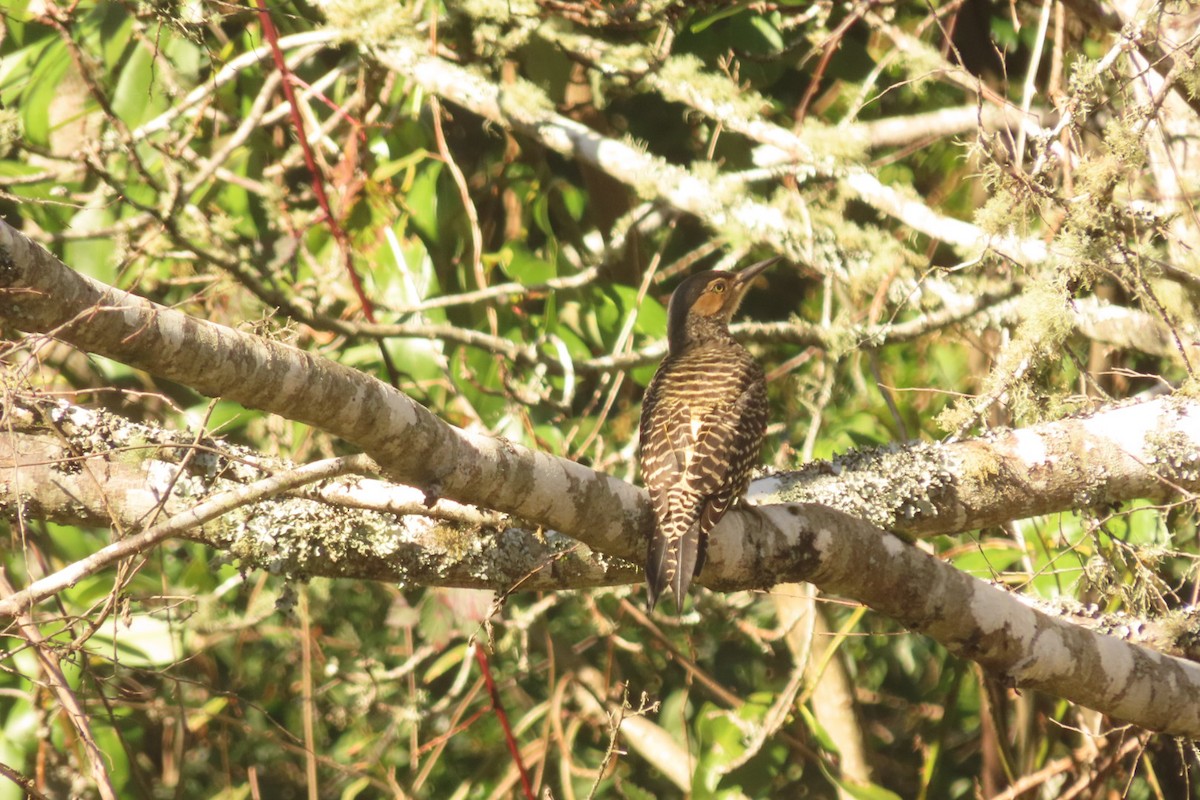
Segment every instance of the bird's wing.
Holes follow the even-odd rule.
[[[658,518],[662,520],[669,512],[667,488],[677,485],[691,459],[694,448],[693,422],[689,407],[681,403],[659,404],[661,371],[651,383],[643,400],[640,428],[640,457],[643,483],[649,488]]]
[[[746,389],[733,404],[716,408],[706,418],[698,433],[693,456],[686,472],[687,486],[704,499],[696,527],[698,540],[692,574],[699,574],[705,562],[708,533],[716,527],[734,501],[745,491],[747,475],[760,454],[759,448],[767,423],[767,405],[762,384],[752,380]]]
[[[692,577],[698,531],[695,525],[702,500],[689,492],[682,479],[694,452],[695,439],[691,407],[681,402],[660,402],[665,365],[651,382],[643,399],[640,433],[640,456],[643,481],[647,487],[654,507],[656,524],[647,553],[646,571],[650,608],[654,607],[660,594],[669,585],[678,586],[679,576],[686,574],[686,582]],[[678,592],[677,603],[682,608],[682,592]]]
[[[715,497],[730,492],[740,494],[745,486],[733,486],[732,482],[745,475],[759,455],[758,448],[766,428],[767,410],[764,385],[752,379],[747,379],[746,388],[732,403],[721,403],[703,415],[699,425],[694,425],[695,437],[685,472],[686,479],[690,487],[702,496]],[[724,513],[731,496],[719,513]]]

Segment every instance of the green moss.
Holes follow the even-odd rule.
[[[6,155],[13,144],[21,139],[23,132],[20,114],[14,109],[0,109],[0,156]]]
[[[658,60],[654,48],[639,42],[623,43],[608,42],[582,34],[570,28],[560,18],[550,18],[539,29],[539,35],[569,52],[587,54],[590,60],[601,61],[596,65],[598,70],[608,76],[631,74],[640,75],[649,71]]]
[[[1200,63],[1193,57],[1180,52],[1174,57],[1187,59],[1185,66],[1179,74],[1179,81],[1184,87],[1190,99],[1195,99],[1200,98]]]
[[[1068,304],[1069,294],[1062,278],[1067,271],[1051,267],[1046,273],[1047,279],[1033,282],[1019,300],[1020,323],[1015,328],[1012,338],[999,354],[991,371],[982,381],[976,397],[969,398],[946,409],[936,419],[942,430],[959,431],[969,426],[991,405],[980,398],[1002,403],[1016,425],[1034,423],[1051,417],[1065,405],[1053,410],[1048,399],[1054,395],[1042,388],[1060,368],[1064,343],[1074,328],[1074,319]]]
[[[504,114],[518,120],[527,119],[540,115],[551,114],[555,112],[554,105],[542,89],[525,80],[516,80],[502,86],[499,95],[499,104]]]
[[[453,5],[454,10],[470,18],[469,23],[472,38],[477,54],[492,59],[505,57],[528,42],[541,23],[538,6],[530,0],[467,0],[463,3]]]
[[[1027,339],[1035,347],[1044,353],[1057,352],[1059,346],[1073,328],[1073,316],[1068,305],[1068,294],[1057,280],[1050,283],[1034,283],[1023,295],[1020,302],[1022,323],[1017,330],[1017,339]]]
[[[818,162],[825,158],[841,164],[849,163],[854,164],[861,163],[867,156],[867,141],[865,137],[850,135],[844,130],[834,126],[827,125],[814,118],[807,119],[800,132],[801,138],[812,151]]]
[[[999,235],[1005,233],[1025,219],[1025,215],[1020,204],[1016,202],[1012,194],[1006,191],[1001,191],[992,195],[976,213],[973,220],[986,234]]]
[[[344,31],[347,39],[365,45],[380,45],[401,36],[415,34],[415,23],[406,5],[385,0],[329,0],[320,5],[331,27]]]
[[[1073,64],[1068,81],[1068,93],[1074,105],[1074,114],[1077,119],[1083,119],[1090,115],[1092,109],[1102,96],[1103,82],[1095,61],[1084,59],[1080,59]]]
[[[898,57],[894,63],[893,71],[909,76],[910,80],[905,84],[905,88],[910,91],[917,97],[922,97],[929,85],[942,75],[947,67],[946,59],[938,49],[916,37],[912,37],[899,52]]]
[[[704,64],[695,56],[686,55],[669,58],[660,68],[655,85],[664,97],[693,107],[714,108],[712,116],[735,127],[759,119],[763,109],[769,106],[768,101],[757,92],[738,86],[726,76],[706,70]]]

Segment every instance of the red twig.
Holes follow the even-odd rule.
[[[476,659],[479,663],[494,710],[502,728],[508,748],[514,759],[520,776],[525,797],[529,800],[535,800],[531,784],[508,719],[500,700],[499,694],[491,674],[488,659],[481,644],[476,641],[475,646]]]
[[[278,34],[264,0],[254,0],[264,37],[270,46],[274,62],[283,78],[281,84],[288,103],[292,120],[312,183],[316,198],[328,221],[331,232],[341,251],[345,267],[353,288],[361,303],[364,315],[368,322],[375,323],[374,306],[366,295],[359,277],[352,263],[352,252],[347,234],[337,221],[333,213],[325,190],[323,177],[319,169],[304,131],[303,119],[300,113],[294,90],[295,77],[290,72],[278,43]]]

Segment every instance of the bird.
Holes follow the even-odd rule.
[[[714,270],[698,273],[681,282],[668,303],[668,352],[647,388],[643,399],[639,429],[639,457],[643,481],[650,495],[656,524],[648,546],[645,570],[651,611],[668,584],[672,589],[679,614],[691,582],[704,566],[708,535],[748,486],[751,471],[758,461],[769,415],[765,373],[751,354],[730,335],[729,323],[754,279],[779,258],[765,260],[736,273]]]

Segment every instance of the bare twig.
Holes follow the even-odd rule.
[[[111,782],[106,765],[106,757],[94,738],[87,713],[73,691],[61,668],[58,656],[53,646],[40,631],[38,625],[27,612],[22,611],[15,615],[15,623],[20,635],[30,643],[48,683],[61,704],[64,715],[79,737],[83,747],[93,780],[101,797],[105,800],[116,800],[117,796]],[[7,602],[15,593],[4,571],[0,568],[0,602]]]
[[[0,603],[0,616],[17,616],[43,600],[73,585],[83,578],[96,573],[117,561],[141,553],[165,540],[220,516],[237,507],[273,496],[302,485],[352,472],[371,472],[374,464],[367,456],[358,455],[324,460],[264,479],[247,486],[218,495],[140,534],[115,542],[55,573],[39,580],[20,592],[10,592]]]

